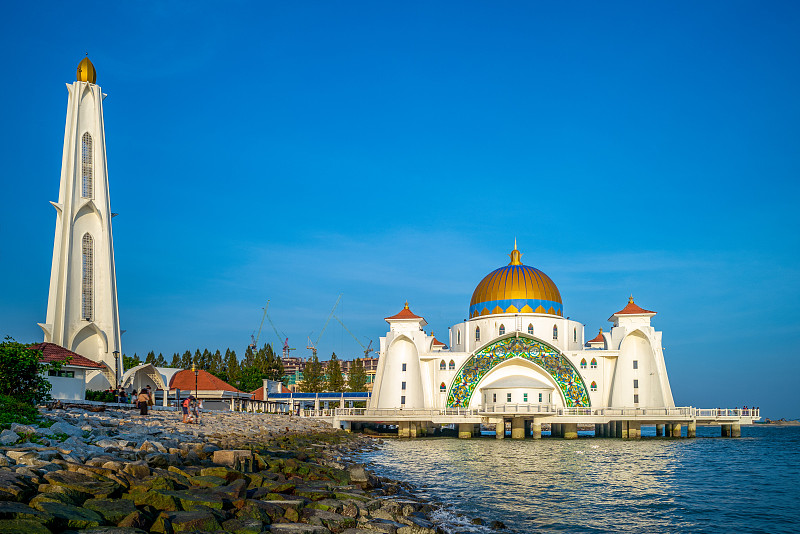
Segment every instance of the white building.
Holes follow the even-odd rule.
[[[424,331],[425,320],[411,312],[407,303],[399,313],[386,319],[390,330],[380,340],[380,357],[370,409],[422,409],[465,408],[489,411],[512,404],[518,410],[526,405],[548,406],[553,408],[586,407],[675,408],[664,361],[661,336],[650,324],[655,312],[642,309],[631,298],[623,309],[611,315],[612,328],[586,343],[583,323],[563,317],[563,304],[557,287],[545,273],[521,263],[521,253],[514,247],[509,264],[489,273],[477,286],[470,302],[469,319],[450,328],[449,348]]]
[[[105,389],[121,378],[120,334],[113,244],[109,190],[104,129],[103,102],[106,96],[96,84],[96,71],[88,58],[84,58],[77,68],[77,81],[67,85],[68,102],[58,202],[51,202],[56,211],[56,224],[46,321],[39,324],[44,333],[44,341],[58,345],[107,367],[111,373],[93,372],[86,376],[90,389]]]
[[[41,363],[48,363],[58,362],[62,365],[59,370],[49,370],[46,376],[51,385],[50,395],[53,399],[62,400],[85,400],[87,374],[108,372],[108,368],[102,364],[92,361],[53,343],[39,343],[28,348],[42,352]]]

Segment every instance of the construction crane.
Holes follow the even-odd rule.
[[[316,357],[317,353],[317,346],[332,317],[334,317],[334,313],[343,295],[340,293],[320,333],[317,337],[316,341],[312,341],[310,336],[313,332],[308,336],[308,345],[306,348],[312,351],[312,357]]]
[[[264,312],[261,320],[257,335],[251,334],[251,343],[249,346],[253,351],[257,350],[258,341],[262,330],[264,320],[267,316],[267,312],[269,305],[270,300],[268,300],[265,307],[263,308]]]
[[[339,317],[334,315],[334,317],[344,329],[346,331],[350,334],[353,338],[361,347],[364,352],[364,358],[368,358],[370,352],[375,351],[371,347],[372,341],[370,338],[368,346],[365,347],[361,341],[348,329]]]

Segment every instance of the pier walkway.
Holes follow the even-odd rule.
[[[310,410],[302,410],[301,415],[325,420],[333,426],[350,430],[355,425],[371,424],[397,426],[400,437],[413,437],[426,434],[429,430],[455,424],[459,430],[459,437],[466,438],[479,434],[481,425],[506,425],[510,423],[512,439],[540,438],[542,424],[551,424],[551,435],[567,438],[576,438],[578,426],[595,425],[595,435],[603,437],[635,438],[641,437],[641,425],[656,425],[656,435],[682,436],[682,425],[686,426],[686,437],[695,437],[696,425],[706,426],[717,425],[721,427],[721,435],[727,437],[739,437],[741,425],[751,424],[760,419],[760,410],[756,408],[712,408],[706,409],[691,407],[659,408],[608,407],[604,408],[563,408],[542,404],[502,404],[473,409],[450,408],[433,410],[341,408]],[[498,439],[502,439],[502,433],[498,433]]]

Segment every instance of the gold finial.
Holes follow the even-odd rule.
[[[82,59],[77,68],[77,81],[87,82],[92,84],[96,83],[96,71],[93,64],[89,59],[87,53],[86,57]]]
[[[408,310],[409,308],[408,301],[405,301],[404,309]]]
[[[522,265],[521,258],[522,253],[517,249],[517,242],[515,236],[514,243],[514,250],[509,255],[511,260],[509,265]]]
[[[632,295],[632,293],[629,298],[628,304],[632,304],[634,303],[634,299]]]
[[[599,330],[599,334],[602,334],[603,333],[603,329],[601,327]]]

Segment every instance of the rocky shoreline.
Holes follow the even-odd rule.
[[[40,426],[14,425],[0,434],[0,533],[88,532],[109,534],[205,532],[300,534],[432,534],[443,531],[431,518],[437,507],[415,497],[409,484],[377,477],[350,459],[360,452],[379,445],[379,439],[340,432],[320,421],[280,415],[217,412],[204,414],[202,425],[185,425],[176,412],[154,412],[144,417],[125,411],[90,412],[79,408],[43,412],[44,423]]]

